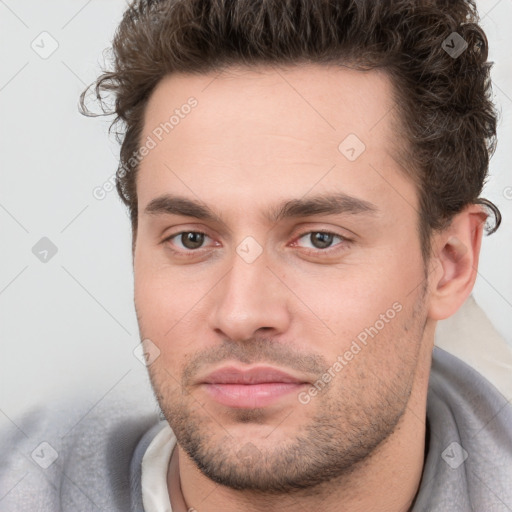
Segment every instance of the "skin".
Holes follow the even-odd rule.
[[[222,511],[302,510],[409,511],[419,486],[424,459],[426,397],[436,322],[453,314],[469,295],[475,280],[484,214],[472,204],[454,218],[448,229],[434,235],[432,257],[423,261],[418,233],[418,199],[415,185],[393,158],[399,133],[393,113],[392,85],[385,73],[308,65],[288,68],[231,68],[221,73],[198,75],[177,74],[163,78],[153,92],[145,112],[142,141],[192,95],[199,103],[141,162],[137,182],[139,216],[134,253],[135,303],[141,336],[157,346],[161,355],[148,367],[153,390],[178,440],[168,475],[168,487],[182,491],[169,493],[173,510]],[[301,378],[304,393],[331,367],[332,380],[306,404],[294,391],[264,407],[240,409],[218,404],[200,383],[204,375],[229,363],[243,368],[267,364]],[[328,211],[271,218],[286,202],[323,197],[340,192],[371,205],[371,211]],[[164,194],[200,203],[216,215],[207,219],[177,208],[185,203],[174,200],[172,212],[147,213],[149,203]],[[359,334],[381,319],[383,327],[337,372],[332,365],[349,350]],[[355,134],[367,147],[355,161],[349,161],[337,148],[348,134]],[[248,246],[251,256],[259,245],[263,252],[249,264],[236,249],[250,235],[258,243]],[[207,235],[197,250],[183,245],[182,232],[201,232]],[[328,231],[326,248],[315,247],[315,232]],[[392,319],[387,312],[394,304],[401,306]]]

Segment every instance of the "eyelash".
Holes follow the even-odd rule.
[[[341,240],[336,244],[323,249],[307,248],[302,247],[302,250],[307,254],[329,254],[334,251],[341,251],[346,249],[352,242],[352,240],[341,235],[327,230],[315,230],[304,232],[295,237],[292,243],[294,247],[299,240],[308,235],[311,235],[317,233],[322,233],[331,235]],[[211,239],[211,237],[206,233],[202,231],[197,231],[191,230],[189,231],[181,231],[173,234],[163,240],[162,243],[167,244],[171,251],[179,256],[188,257],[196,256],[202,250],[206,249],[204,246],[197,249],[191,249],[185,250],[172,248],[171,240],[185,234],[189,233],[200,234]]]

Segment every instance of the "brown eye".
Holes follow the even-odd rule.
[[[320,249],[324,249],[329,247],[332,245],[335,235],[331,233],[319,232],[314,232],[309,234],[310,239],[311,243],[315,248]]]
[[[205,237],[204,233],[196,232],[183,232],[180,236],[180,241],[184,248],[189,249],[197,249],[201,247],[204,243]]]
[[[316,257],[331,256],[335,253],[339,254],[349,248],[352,244],[352,240],[334,232],[326,231],[308,231],[299,236],[292,244],[293,247],[297,247],[302,249],[301,253],[312,255]]]
[[[183,252],[189,252],[204,247],[206,243],[210,243],[214,241],[208,236],[204,233],[200,232],[188,231],[180,232],[173,235],[163,241],[177,248]]]
[[[297,241],[297,245],[306,249],[321,250],[330,249],[328,248],[345,245],[343,244],[349,240],[342,236],[331,232],[317,231],[311,231],[313,232],[308,232],[299,237]]]

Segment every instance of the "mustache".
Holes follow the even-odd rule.
[[[224,340],[220,345],[206,349],[191,355],[189,360],[186,364],[182,376],[182,386],[186,386],[193,382],[196,374],[206,365],[213,365],[226,361],[235,361],[245,364],[255,364],[259,363],[272,364],[284,369],[288,368],[298,372],[318,377],[323,374],[329,365],[324,357],[317,354],[298,353],[296,349],[270,338],[252,338],[242,342],[238,341]]]

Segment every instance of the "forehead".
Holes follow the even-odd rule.
[[[209,196],[217,202],[222,200],[220,188],[251,202],[265,196],[303,195],[307,188],[315,187],[317,192],[330,189],[337,184],[352,192],[362,193],[361,186],[377,196],[379,189],[389,188],[389,179],[404,181],[400,173],[399,166],[393,157],[397,142],[395,114],[392,83],[385,73],[375,70],[363,72],[346,67],[307,65],[288,67],[230,68],[221,72],[204,74],[173,74],[162,79],[153,92],[146,107],[141,143],[152,140],[156,143],[141,162],[137,183],[140,209],[158,193],[166,192],[165,187],[177,187],[180,193],[193,194],[204,200]]]
[[[193,133],[197,137],[203,134],[204,143],[212,132],[220,137],[219,128],[230,129],[233,133],[237,127],[243,126],[245,130],[237,135],[237,139],[242,141],[246,133],[271,130],[275,133],[300,138],[322,139],[327,144],[336,143],[345,133],[353,133],[366,142],[374,142],[380,137],[385,136],[393,118],[393,87],[387,74],[377,70],[361,71],[346,67],[308,64],[289,67],[258,67],[254,68],[234,67],[218,72],[199,75],[178,73],[164,77],[155,88],[146,107],[143,131],[148,133],[183,105],[193,96],[198,100],[198,108],[194,108],[194,130],[201,127],[201,134]],[[183,123],[179,130],[172,130],[177,134],[187,135],[187,123]]]

